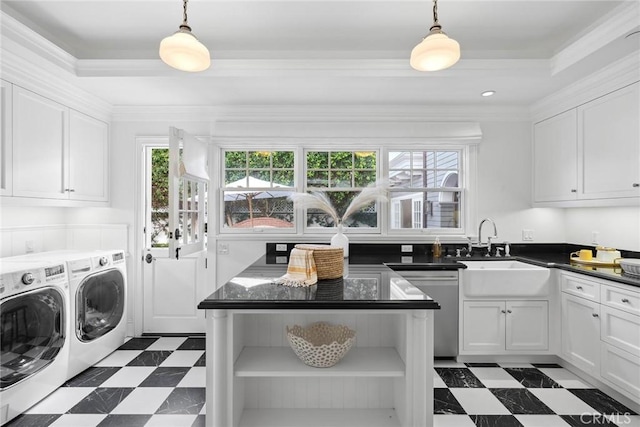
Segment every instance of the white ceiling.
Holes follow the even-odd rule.
[[[612,61],[640,50],[640,36],[624,37],[640,27],[639,0],[626,1],[604,0],[517,0],[485,1],[439,0],[439,18],[444,31],[461,43],[462,59],[453,68],[425,74],[411,69],[407,61],[411,50],[427,32],[432,22],[431,1],[388,0],[280,0],[190,0],[189,21],[194,33],[211,50],[212,68],[195,75],[172,70],[157,58],[159,40],[177,30],[182,18],[182,0],[87,0],[83,1],[29,0],[2,0],[2,11],[41,35],[75,57],[74,82],[113,105],[316,105],[337,104],[360,105],[420,105],[451,104],[528,105]],[[483,99],[479,94],[488,88],[498,91],[494,97]]]

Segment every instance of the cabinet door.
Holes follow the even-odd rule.
[[[62,105],[14,85],[13,99],[13,195],[17,196],[62,199],[68,199],[68,194],[66,185],[66,152],[68,140],[68,109]]]
[[[12,195],[12,163],[13,159],[12,152],[12,85],[0,79],[0,195]]]
[[[547,301],[506,301],[506,350],[548,350],[548,305]]]
[[[600,362],[600,331],[599,304],[585,299],[562,293],[561,301],[562,321],[562,357],[584,371],[595,373],[599,372]]]
[[[633,399],[640,399],[640,357],[626,352],[609,344],[603,343],[601,357],[602,357],[601,376],[621,388]]]
[[[635,83],[578,107],[579,119],[579,138],[582,142],[581,147],[581,167],[579,172],[583,184],[578,197],[585,199],[632,197],[640,196],[640,168],[637,163],[640,158],[640,83]]]
[[[463,304],[463,349],[469,351],[496,351],[503,352],[505,348],[505,315],[506,311],[504,301],[465,301]]]
[[[70,109],[69,118],[69,198],[73,200],[102,201],[108,201],[108,124],[76,111]]]
[[[573,109],[538,123],[534,124],[533,161],[534,187],[534,202],[541,202],[575,200],[577,196],[577,111]]]

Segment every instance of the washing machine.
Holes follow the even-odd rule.
[[[68,375],[69,379],[90,367],[120,347],[125,342],[127,321],[127,275],[125,254],[123,250],[103,250],[89,251],[62,250],[56,251],[36,253],[13,257],[14,260],[48,262],[65,262],[69,279],[70,311],[70,342]]]
[[[7,258],[0,260],[0,326],[1,330],[0,343],[0,426],[4,424],[22,413],[61,386],[68,378],[68,368],[70,344],[70,303],[69,284],[66,267],[63,262],[15,262]]]
[[[74,255],[67,260],[71,301],[72,327],[69,357],[69,376],[72,377],[90,367],[117,349],[125,342],[127,321],[126,322],[127,306],[127,285],[126,258],[123,250],[97,251]]]

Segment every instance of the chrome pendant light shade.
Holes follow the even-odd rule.
[[[160,44],[159,53],[161,59],[167,64],[172,67],[182,71],[195,72],[203,71],[209,68],[211,60],[208,49],[192,34],[191,29],[187,22],[187,0],[183,0],[183,22],[176,33],[163,39]]]
[[[442,30],[438,22],[437,7],[437,0],[434,0],[433,15],[434,19],[434,23],[430,30],[429,34],[412,50],[410,60],[411,67],[419,71],[435,71],[448,68],[455,64],[460,58],[460,46],[458,42],[448,37]]]

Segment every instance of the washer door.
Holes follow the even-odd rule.
[[[0,308],[1,316],[1,326],[0,389],[5,389],[34,374],[45,367],[53,361],[65,343],[65,308],[63,295],[56,288],[41,288],[36,290],[22,293],[2,301]]]
[[[82,281],[78,288],[76,296],[77,317],[76,334],[80,341],[87,342],[94,340],[106,334],[117,326],[123,318],[125,301],[125,294],[124,277],[118,269],[111,269],[89,276]]]

